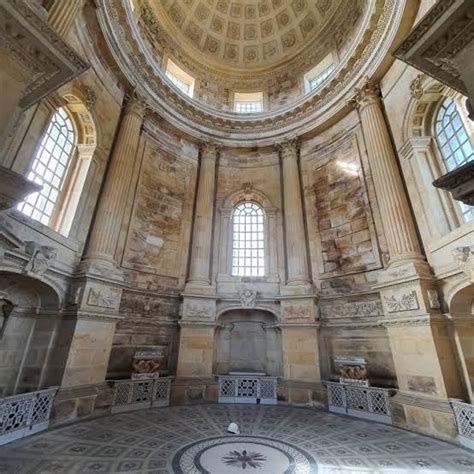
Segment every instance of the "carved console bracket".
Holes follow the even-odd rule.
[[[453,199],[460,201],[468,205],[474,206],[474,161],[470,161],[464,165],[442,176],[433,182],[433,186],[449,191],[452,195]]]

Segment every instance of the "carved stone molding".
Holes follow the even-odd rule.
[[[23,271],[28,274],[41,275],[47,271],[56,258],[57,254],[57,249],[50,246],[45,246],[33,241],[25,241],[25,249],[30,258]]]
[[[468,45],[474,38],[474,18],[472,14],[472,0],[444,0],[436,3],[428,12],[396,50],[394,54],[396,57],[465,95],[467,94],[467,89],[460,76],[459,71],[454,62],[456,55]]]
[[[240,294],[240,298],[241,304],[243,308],[254,308],[256,304],[257,295],[257,291],[252,289],[246,288],[245,288],[241,290]]]
[[[458,267],[466,274],[470,281],[474,281],[474,246],[466,246],[464,247],[458,247],[453,250],[453,257]]]
[[[424,94],[424,90],[422,86],[423,81],[426,75],[422,74],[418,74],[415,79],[412,80],[409,86],[411,96],[416,100],[420,100]]]
[[[0,3],[0,47],[18,64],[23,68],[26,87],[19,105],[24,110],[51,93],[64,83],[86,70],[88,66],[76,52],[72,49],[55,33],[36,8],[30,6],[29,2],[25,0],[5,0]]]
[[[386,51],[394,36],[394,32],[398,29],[405,6],[405,0],[388,0],[374,10],[375,17],[355,55],[351,56],[346,65],[315,94],[309,94],[293,106],[290,111],[283,109],[253,117],[242,117],[235,114],[215,110],[201,104],[179,92],[169,83],[157,62],[153,62],[152,57],[135,25],[130,24],[130,19],[123,4],[117,0],[106,1],[100,0],[98,12],[99,21],[107,41],[116,46],[117,60],[125,75],[135,84],[146,84],[153,107],[159,115],[184,132],[202,140],[203,133],[210,137],[219,139],[228,144],[243,144],[258,137],[259,143],[267,145],[274,144],[277,137],[281,140],[285,137],[293,135],[297,129],[307,131],[328,118],[331,114],[331,106],[349,93],[348,87],[369,69],[373,70],[383,59],[380,55],[374,54],[379,49]],[[195,133],[199,127],[199,134]]]
[[[23,176],[13,171],[2,166],[0,166],[0,212],[9,209],[13,208],[22,201],[29,195],[40,190],[41,186],[28,180]]]
[[[470,161],[462,166],[455,169],[449,172],[432,182],[434,186],[449,191],[452,195],[453,199],[460,201],[468,205],[473,206],[474,204],[474,162]]]

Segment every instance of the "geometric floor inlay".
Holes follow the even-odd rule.
[[[82,422],[49,431],[0,447],[0,473],[17,474],[68,473],[154,473],[158,474],[185,473],[239,474],[322,473],[474,473],[474,456],[472,452],[445,442],[388,426],[317,410],[283,406],[227,405],[209,404],[205,405],[159,408],[115,415]],[[239,425],[240,435],[227,434],[227,428],[231,421]]]

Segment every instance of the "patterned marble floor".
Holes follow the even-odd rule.
[[[256,472],[254,474],[305,473],[357,473],[474,472],[474,455],[468,451],[446,443],[387,426],[314,410],[278,406],[229,405],[202,405],[196,406],[161,408],[111,416],[79,423],[27,438],[0,448],[0,473],[90,473],[95,472],[118,473],[191,473],[208,472],[216,474]],[[239,436],[225,433],[230,420],[238,423],[241,432]]]

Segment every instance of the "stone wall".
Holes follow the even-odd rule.
[[[371,175],[361,143],[363,143],[357,117],[353,114],[318,137],[305,143],[301,151],[301,163],[313,275],[315,281],[320,280],[322,294],[343,294],[368,290],[375,279],[375,270],[382,268],[381,251],[385,245],[380,223]]]

